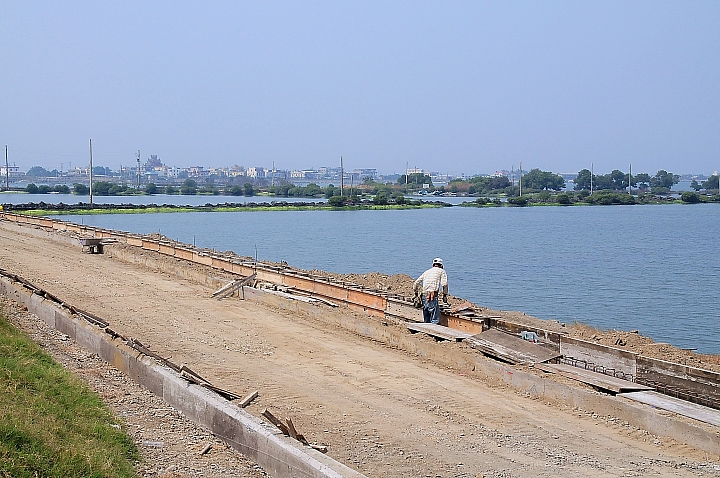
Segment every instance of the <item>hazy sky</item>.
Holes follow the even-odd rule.
[[[720,1],[537,2],[485,1],[130,2],[45,2],[5,0],[0,5],[0,143],[9,147],[10,160],[25,170],[36,164],[50,169],[88,164],[88,139],[93,139],[94,164],[113,168],[134,163],[138,148],[143,160],[154,153],[167,164],[181,166],[263,166],[290,169],[339,164],[341,154],[347,168],[373,167],[384,173],[404,172],[405,165],[454,174],[490,173],[519,166],[574,173],[593,164],[597,174],[632,166],[633,172],[711,173],[720,168]]]

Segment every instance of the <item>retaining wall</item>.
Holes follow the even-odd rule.
[[[271,476],[281,478],[363,478],[362,474],[317,451],[281,434],[275,427],[264,422],[205,388],[189,383],[173,371],[160,365],[154,360],[142,355],[119,340],[114,340],[103,330],[74,317],[67,311],[58,307],[54,303],[28,291],[22,285],[2,276],[0,280],[0,293],[23,304],[48,325],[67,335],[88,351],[95,353],[172,406],[194,422],[206,428],[237,450],[250,458],[263,468]]]

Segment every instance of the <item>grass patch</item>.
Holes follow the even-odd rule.
[[[115,420],[111,412],[94,393],[79,379],[57,363],[36,344],[14,327],[0,313],[0,477],[136,477],[133,462],[140,459],[139,452],[130,437],[113,426]]]

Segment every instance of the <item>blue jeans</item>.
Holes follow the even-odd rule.
[[[424,322],[427,323],[440,324],[440,310],[438,302],[438,298],[439,294],[435,292],[433,300],[428,300],[428,294],[423,295],[423,314]]]

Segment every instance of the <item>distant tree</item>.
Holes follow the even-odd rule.
[[[565,180],[561,176],[548,171],[542,171],[536,167],[522,177],[523,187],[536,190],[552,190],[559,191],[565,187]]]
[[[85,195],[89,194],[89,190],[88,186],[79,183],[75,183],[73,187],[73,193],[79,195]]]
[[[522,207],[527,205],[529,200],[525,197],[512,197],[507,200],[508,204],[510,204],[514,206],[518,206]]]
[[[248,197],[254,196],[255,192],[252,184],[248,182],[244,184],[244,195]]]
[[[491,178],[487,185],[487,190],[497,190],[504,189],[512,185],[510,181],[506,176],[497,176],[492,178]]]
[[[51,187],[47,185],[42,185],[38,186],[38,194],[47,194],[52,191],[52,187]]]
[[[582,169],[578,174],[574,181],[575,185],[574,188],[576,191],[585,190],[590,190],[592,185],[592,174],[590,170],[586,169]]]
[[[564,205],[568,205],[572,204],[571,196],[567,193],[562,193],[557,195],[556,199],[559,204]]]
[[[648,173],[642,173],[635,175],[635,181],[637,186],[641,189],[646,189],[648,188],[650,184],[651,178]]]
[[[174,187],[171,185],[167,185],[165,188],[165,194],[170,195],[177,194],[178,192],[178,190]]]
[[[718,189],[718,180],[720,176],[716,175],[715,175],[713,176],[712,176],[702,183],[702,188],[708,190]]]
[[[181,195],[193,195],[197,194],[197,184],[194,180],[187,178],[183,183],[180,189]]]
[[[44,168],[40,166],[33,166],[27,171],[26,176],[35,177],[46,177],[50,176],[50,173]]]
[[[345,198],[338,195],[339,196],[331,196],[328,200],[328,204],[333,207],[340,207],[344,206],[345,202]]]
[[[697,203],[701,202],[701,198],[699,194],[697,192],[685,191],[681,194],[681,198],[682,202],[689,203]]]
[[[56,192],[63,194],[69,194],[70,192],[70,188],[66,185],[56,185],[53,187],[53,191]]]
[[[673,185],[678,184],[680,176],[675,174],[670,173],[664,170],[659,170],[655,176],[651,178],[650,183],[651,188],[658,188],[671,189]]]
[[[111,195],[110,190],[112,183],[105,181],[99,181],[93,183],[92,188],[93,194],[99,196],[106,196]]]
[[[407,176],[407,184],[413,185],[417,188],[422,187],[423,184],[429,184],[431,188],[433,187],[431,179],[429,175],[422,173],[413,173],[408,175]],[[397,179],[397,184],[402,185],[406,184],[406,175],[402,175]]]
[[[145,187],[145,193],[149,195],[152,195],[157,194],[158,190],[157,185],[153,183],[148,183]]]
[[[382,192],[381,192],[374,196],[373,199],[373,203],[377,205],[385,205],[388,203],[388,199],[386,193]]]
[[[228,191],[229,195],[234,196],[239,196],[243,194],[243,189],[241,186],[237,185],[233,185]]]
[[[327,199],[329,199],[336,195],[340,197],[340,190],[330,183],[324,190],[324,194]]]
[[[610,177],[612,184],[612,190],[624,190],[627,186],[627,175],[621,171],[616,169],[610,173]]]
[[[33,183],[29,183],[26,187],[25,190],[27,193],[32,194],[37,194],[38,192],[38,186]]]
[[[305,185],[305,190],[304,195],[308,196],[306,197],[311,197],[316,196],[322,194],[322,190],[318,185],[314,183],[311,183],[306,186]]]
[[[698,180],[693,179],[690,185],[691,188],[697,192],[701,190],[702,188],[702,186],[696,181]]]

